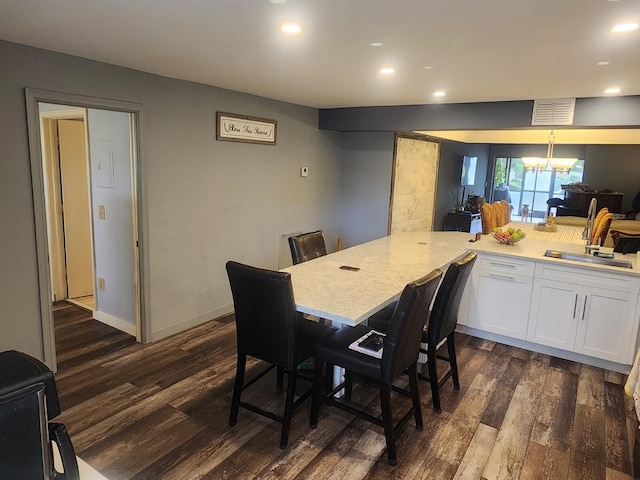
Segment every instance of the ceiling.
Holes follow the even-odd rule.
[[[56,51],[166,76],[206,84],[317,108],[541,99],[602,96],[606,87],[620,86],[622,95],[640,95],[640,30],[615,35],[610,29],[618,22],[640,22],[640,0],[299,0],[55,0],[1,0],[0,5],[0,39]],[[280,33],[279,26],[285,19],[301,22],[303,33],[295,38]],[[385,77],[377,72],[386,65],[395,68],[395,74]],[[437,100],[432,93],[443,89],[447,96]],[[379,42],[384,45],[372,48],[371,42]]]

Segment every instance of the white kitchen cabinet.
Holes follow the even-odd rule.
[[[627,277],[576,268],[537,263],[533,287],[529,320],[526,339],[529,341],[624,364],[631,364],[637,329],[635,315],[638,298],[636,282]]]
[[[471,274],[470,282],[467,326],[519,339],[525,339],[527,332],[527,325],[533,280],[534,262],[491,255],[480,255]]]
[[[582,300],[583,305],[576,337],[575,352],[630,365],[633,361],[635,341],[634,328],[636,306],[639,295],[621,292],[584,287]]]
[[[572,351],[574,350],[578,319],[580,314],[580,296],[582,287],[564,282],[536,278],[533,283],[533,287],[528,328],[526,339],[533,342]]]

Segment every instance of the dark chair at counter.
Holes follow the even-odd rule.
[[[293,264],[296,265],[323,256],[327,255],[327,251],[324,237],[322,229],[315,231],[293,236],[288,238]],[[330,325],[330,322],[325,319],[317,319],[322,324],[326,324]],[[280,370],[278,373],[278,382],[281,383],[281,378],[282,374]],[[306,318],[313,319],[307,315]]]
[[[428,377],[419,373],[419,378],[430,383],[432,393],[433,407],[436,412],[441,412],[439,388],[451,377],[456,391],[460,388],[459,383],[455,342],[455,332],[460,301],[477,256],[473,251],[451,262],[438,290],[431,310],[428,314],[429,318],[426,326],[422,333],[421,343],[425,345],[420,348],[420,352],[427,356]],[[370,327],[376,330],[386,331],[390,321],[389,310],[385,309],[378,314],[371,317],[368,322]],[[449,364],[449,369],[440,379],[437,370],[436,359],[446,360]],[[437,349],[445,343],[447,344],[448,356],[437,354]]]
[[[547,200],[547,215],[548,217],[551,213],[551,209],[555,207],[555,215],[558,216],[558,208],[564,204],[564,200],[560,198],[551,198]]]
[[[326,255],[327,255],[327,251],[322,229],[315,231],[302,234],[290,237],[288,239],[292,257],[292,260],[294,265]]]
[[[441,270],[437,269],[426,276],[405,286],[388,325],[388,330],[384,339],[381,358],[354,350],[349,346],[369,332],[371,328],[364,325],[338,330],[314,343],[316,364],[314,370],[314,386],[310,422],[311,428],[317,428],[321,403],[330,404],[384,428],[387,448],[388,463],[394,465],[398,462],[395,445],[396,433],[414,415],[417,430],[423,427],[417,376],[417,362],[420,344],[420,333],[424,327],[427,313],[442,274]],[[350,395],[354,375],[379,388],[382,415],[381,419],[340,400],[333,396],[344,387],[347,400]],[[322,395],[322,383],[325,363],[341,366],[346,369],[345,382]],[[412,398],[412,408],[394,425],[391,404],[391,391]],[[393,380],[408,371],[410,390],[407,391],[393,385]]]
[[[286,273],[262,269],[230,261],[226,265],[234,303],[237,339],[237,367],[229,421],[230,426],[236,425],[239,407],[245,408],[282,424],[280,448],[287,448],[292,411],[312,394],[311,388],[294,401],[297,378],[297,365],[313,355],[312,342],[330,332],[330,328],[321,324],[303,319],[296,310],[290,274]],[[278,415],[255,405],[241,401],[241,395],[244,390],[253,384],[276,366],[287,374],[287,389],[283,415]],[[272,364],[251,380],[245,383],[245,368],[248,355]]]

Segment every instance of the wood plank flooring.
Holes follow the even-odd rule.
[[[387,465],[382,429],[330,407],[323,407],[317,430],[308,429],[309,401],[294,413],[288,450],[278,448],[280,425],[241,409],[236,427],[227,424],[235,367],[235,327],[232,317],[215,320],[148,346],[134,343],[133,338],[91,319],[89,313],[75,306],[58,303],[54,309],[59,367],[57,382],[63,413],[57,420],[66,424],[78,455],[110,480],[129,479],[438,479],[587,479],[620,480],[634,478],[634,465],[640,464],[634,446],[638,425],[631,400],[623,394],[624,375],[459,334],[458,353],[461,389],[456,392],[449,381],[442,391],[442,414],[432,412],[429,386],[421,381],[425,430],[417,432],[410,421],[398,441],[398,466]],[[246,392],[253,401],[276,410],[283,399],[276,391],[274,376],[267,375]],[[378,405],[374,389],[358,385],[353,398],[377,411]],[[248,372],[257,372],[263,365],[253,360]],[[407,400],[398,397],[393,405],[405,409]]]

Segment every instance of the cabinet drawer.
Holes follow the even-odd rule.
[[[535,270],[535,262],[520,259],[509,256],[503,256],[480,254],[477,262],[475,268],[492,271],[492,272],[533,277]]]
[[[577,284],[597,288],[635,294],[639,293],[640,289],[640,281],[637,277],[593,269],[586,269],[565,265],[556,265],[546,262],[537,262],[535,268],[535,277],[543,279],[565,282],[572,284]]]

